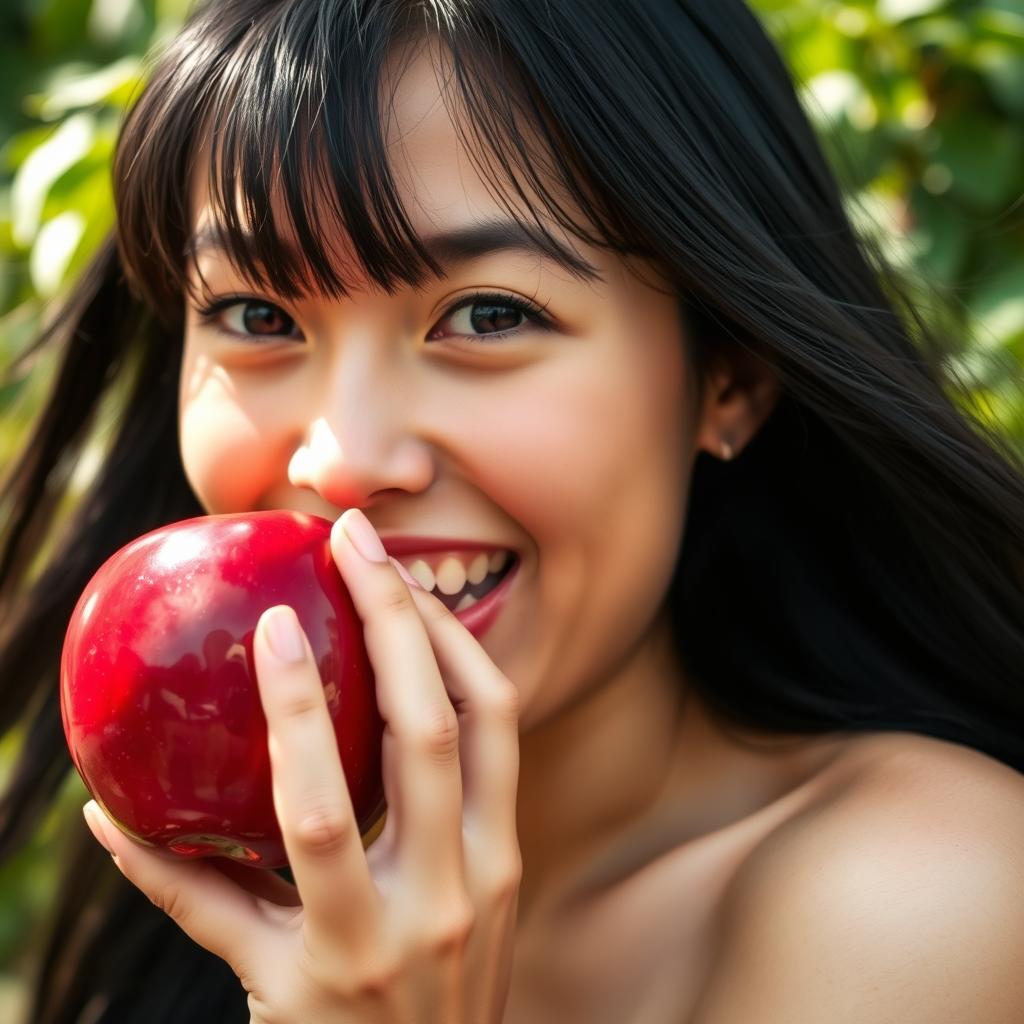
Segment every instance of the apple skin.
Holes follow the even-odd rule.
[[[134,839],[184,857],[227,856],[257,867],[285,867],[287,858],[273,806],[266,723],[258,695],[252,640],[259,615],[273,604],[293,607],[310,643],[323,682],[357,823],[364,836],[382,812],[381,749],[383,725],[377,709],[373,671],[364,646],[362,625],[329,550],[330,521],[286,510],[193,518],[166,526],[130,542],[101,566],[80,597],[69,623],[61,657],[61,714],[72,759],[90,793],[122,831]]]

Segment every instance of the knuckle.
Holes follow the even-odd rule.
[[[184,897],[180,889],[173,886],[168,886],[149,896],[150,901],[161,911],[181,926],[184,927],[189,915]]]
[[[324,807],[316,807],[303,814],[290,829],[291,837],[296,844],[308,853],[323,856],[335,854],[345,847],[351,840],[353,835],[353,823],[337,809]]]
[[[325,701],[322,693],[311,689],[295,687],[279,698],[279,712],[282,717],[288,719],[303,719],[323,710]]]
[[[514,901],[518,894],[522,878],[522,858],[518,852],[503,861],[499,859],[492,865],[488,878],[484,886],[486,897],[490,904],[504,906]]]
[[[342,994],[349,999],[375,1003],[383,1003],[388,1001],[401,974],[401,965],[397,958],[380,955],[364,960],[342,983]]]
[[[518,689],[506,676],[500,673],[494,686],[489,688],[488,697],[488,709],[490,714],[504,723],[513,724],[518,722],[520,710],[520,697]]]
[[[459,747],[459,739],[460,731],[457,716],[451,705],[446,703],[434,707],[424,718],[423,722],[419,724],[413,737],[413,743],[415,747],[433,761],[440,764],[448,764],[457,758]]]
[[[395,574],[395,579],[390,581],[382,589],[379,599],[379,606],[383,612],[389,615],[405,615],[414,608],[414,601],[405,583]]]
[[[476,913],[467,898],[435,915],[426,931],[423,943],[424,951],[436,957],[442,957],[460,952],[467,945],[476,922]]]

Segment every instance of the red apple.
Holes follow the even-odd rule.
[[[284,510],[194,518],[158,529],[128,544],[102,565],[79,599],[66,632],[61,665],[61,707],[65,734],[74,762],[92,796],[127,835],[184,857],[227,856],[266,868],[285,866],[287,859],[273,807],[266,725],[257,690],[252,639],[259,616],[271,605],[290,604],[307,634],[323,684],[358,824],[364,835],[382,812],[381,749],[383,726],[376,705],[374,679],[364,644],[362,626],[329,551],[330,521]]]

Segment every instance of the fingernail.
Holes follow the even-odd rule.
[[[305,647],[297,618],[294,611],[289,606],[279,606],[269,610],[264,617],[264,627],[271,652],[282,662],[295,664],[301,662],[305,656]]]
[[[394,557],[390,557],[389,560],[393,565],[405,581],[411,586],[421,590],[424,588],[421,585],[411,574],[400,561]]]
[[[386,562],[388,556],[378,536],[369,521],[359,509],[352,508],[346,511],[340,521],[344,532],[358,552],[366,559],[373,562]]]
[[[83,807],[83,816],[88,828],[96,840],[109,854],[113,855],[113,850],[106,837],[102,821],[102,813],[94,801],[90,800]]]

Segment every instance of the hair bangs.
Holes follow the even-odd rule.
[[[208,194],[212,219],[210,236],[244,277],[289,299],[314,291],[336,297],[352,292],[361,276],[385,289],[422,282],[428,272],[441,272],[419,240],[400,201],[388,158],[380,112],[379,87],[384,63],[405,20],[398,5],[380,5],[378,18],[359,19],[359,4],[299,3],[268,6],[262,22],[253,25],[218,83],[207,121]],[[187,256],[196,257],[195,245],[188,245]]]
[[[441,90],[467,154],[496,202],[545,252],[561,254],[571,273],[587,279],[599,275],[578,252],[565,261],[566,247],[559,234],[628,254],[642,251],[611,226],[580,171],[495,24],[472,0],[361,3],[306,0],[288,4],[251,0],[200,6],[175,49],[167,52],[123,133],[117,161],[135,174],[117,173],[120,247],[132,279],[155,307],[178,301],[199,273],[198,254],[209,247],[220,251],[243,278],[288,299],[313,294],[344,296],[368,283],[390,292],[403,285],[417,287],[445,272],[412,225],[396,183],[387,139],[395,92],[403,70],[423,45],[435,44]],[[193,225],[189,190],[200,173],[207,173],[209,217],[204,225]],[[191,59],[186,49],[189,41],[204,48],[203,60]]]

